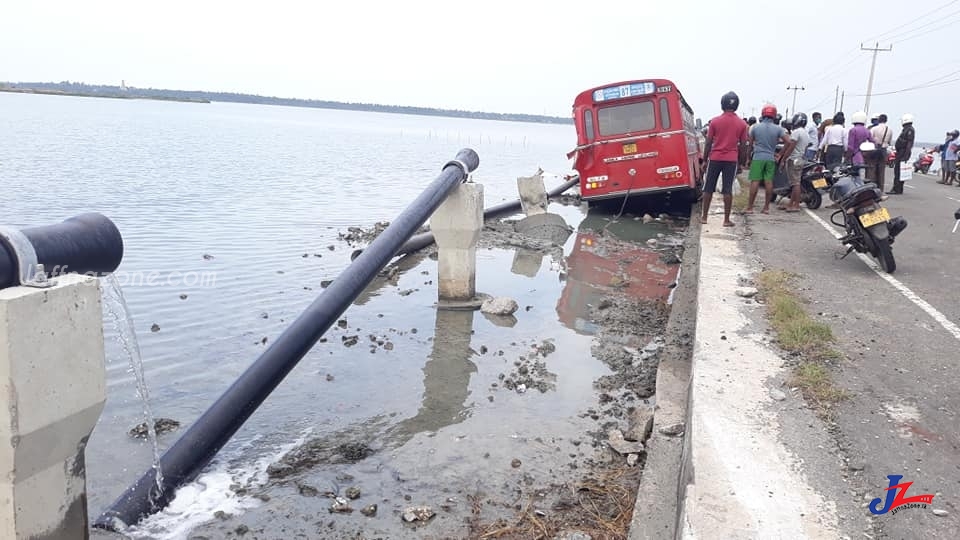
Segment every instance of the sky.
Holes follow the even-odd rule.
[[[148,2],[106,0],[7,1],[0,19],[0,81],[68,81],[191,90],[230,91],[287,97],[487,111],[569,116],[574,97],[585,89],[621,81],[651,78],[671,79],[704,122],[719,113],[719,97],[730,89],[740,94],[742,115],[758,114],[765,102],[793,112],[793,85],[805,88],[796,92],[796,110],[833,115],[838,87],[847,117],[864,107],[872,53],[860,49],[878,44],[893,50],[877,54],[870,113],[886,113],[898,134],[902,113],[914,113],[918,141],[942,142],[945,131],[960,127],[960,109],[951,105],[960,89],[960,60],[956,59],[953,35],[960,26],[960,0],[930,0],[917,5],[891,0],[807,0],[800,2],[685,0],[622,2],[517,0],[293,1],[256,2],[208,0]]]

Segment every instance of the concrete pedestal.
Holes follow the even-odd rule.
[[[0,290],[0,539],[86,539],[88,535],[84,449],[105,403],[106,392],[101,297],[98,281],[78,275],[59,276],[57,286],[44,289],[17,287]]]
[[[522,209],[526,216],[529,216],[546,213],[549,200],[548,196],[546,192],[542,175],[538,174],[532,177],[518,177],[517,180]]]
[[[483,186],[475,183],[466,183],[459,186],[454,191],[434,213],[430,221],[430,225],[438,246],[438,263],[439,299],[444,300],[467,301],[476,295],[476,247],[483,224]]]

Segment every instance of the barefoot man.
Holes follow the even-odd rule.
[[[722,175],[722,190],[724,209],[724,219],[723,226],[728,227],[735,226],[730,219],[732,203],[732,188],[737,172],[740,148],[747,143],[747,125],[736,113],[739,103],[738,95],[731,91],[722,96],[721,103],[723,113],[710,121],[706,139],[705,154],[709,160],[706,176],[702,204],[701,223],[707,223],[707,218],[713,194],[716,190],[718,178]]]
[[[758,193],[759,183],[764,183],[765,191],[765,201],[761,212],[765,214],[769,213],[769,207],[773,193],[773,181],[776,170],[784,164],[787,156],[791,155],[796,142],[791,139],[786,130],[774,121],[778,115],[776,107],[768,104],[761,109],[762,121],[751,130],[750,137],[754,149],[752,165],[749,173],[750,187],[748,203],[745,213],[753,213],[755,201]],[[784,147],[778,160],[775,156],[778,142],[783,143]]]

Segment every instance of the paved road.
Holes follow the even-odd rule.
[[[898,267],[892,278],[878,273],[854,254],[841,261],[836,257],[843,252],[829,230],[811,215],[828,222],[831,209],[791,214],[775,210],[770,216],[758,215],[746,218],[749,243],[766,267],[784,269],[800,274],[801,294],[810,300],[810,311],[833,327],[839,349],[848,357],[835,369],[834,380],[852,396],[840,406],[835,426],[827,426],[836,448],[812,448],[802,433],[784,435],[801,458],[810,463],[828,463],[818,471],[808,470],[813,482],[826,492],[840,493],[838,505],[849,538],[960,538],[960,327],[960,285],[957,278],[960,261],[960,231],[952,234],[954,211],[960,208],[960,188],[936,184],[933,176],[915,175],[902,196],[891,196],[886,204],[892,215],[903,215],[910,224],[893,245]],[[866,506],[869,498],[884,497],[889,475],[903,475],[903,482],[914,482],[906,496],[934,493],[933,504],[926,509],[905,509],[893,515],[872,516]],[[835,450],[841,460],[824,460],[821,454]],[[947,516],[935,516],[933,509],[947,510]]]

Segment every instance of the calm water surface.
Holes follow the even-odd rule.
[[[167,448],[266,347],[321,292],[320,281],[333,278],[348,265],[350,248],[337,238],[340,231],[394,218],[462,147],[474,147],[482,161],[474,179],[485,184],[485,206],[516,197],[515,177],[530,175],[538,168],[562,174],[570,170],[565,154],[575,143],[574,127],[237,104],[199,104],[0,94],[0,176],[7,193],[2,213],[4,225],[27,226],[50,224],[82,212],[99,211],[115,221],[125,240],[125,256],[118,274],[137,328],[154,415],[181,420],[181,431],[161,437],[161,449]],[[347,312],[348,329],[328,331],[329,341],[315,347],[222,452],[204,480],[221,491],[194,486],[193,505],[201,509],[193,522],[187,514],[156,524],[149,537],[183,537],[196,520],[209,519],[214,508],[237,512],[246,502],[223,498],[228,484],[262,474],[266,463],[309,434],[382,424],[398,444],[463,421],[484,410],[497,416],[507,408],[545,433],[572,424],[578,405],[593,392],[589,383],[606,368],[580,359],[589,357],[589,332],[575,332],[556,315],[564,284],[547,256],[535,278],[510,272],[513,251],[487,250],[479,252],[478,289],[511,296],[539,311],[537,316],[522,317],[513,329],[500,328],[480,315],[440,318],[434,309],[436,264],[428,258],[391,285],[374,290]],[[111,324],[106,325],[108,401],[87,452],[90,512],[95,516],[150,465],[150,445],[127,437],[127,430],[142,420],[134,379]],[[556,367],[563,375],[552,398],[488,402],[482,394],[506,360],[489,369],[472,356],[481,344],[522,349],[539,338],[552,338],[569,352]],[[369,333],[393,341],[395,349],[370,351]],[[341,344],[340,334],[359,334],[362,343],[349,349]],[[561,209],[573,225],[583,216],[579,209]],[[500,425],[496,435],[506,437],[516,430]],[[153,287],[142,281],[152,271],[157,277]],[[477,423],[462,432],[487,433]],[[433,334],[446,336],[439,352]],[[406,459],[417,461],[415,445]],[[456,474],[476,474],[469,467]]]

